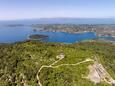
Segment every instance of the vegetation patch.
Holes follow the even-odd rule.
[[[27,41],[29,42],[18,43],[5,45],[0,45],[0,53],[1,51],[0,58],[0,85],[3,86],[21,86],[25,85],[32,86],[38,86],[39,80],[38,82],[37,76],[38,74],[42,85],[43,86],[114,86],[114,85],[106,83],[107,82],[101,82],[96,84],[94,83],[90,80],[85,78],[89,74],[90,70],[89,71],[88,66],[93,64],[93,61],[89,61],[89,59],[95,59],[94,56],[99,56],[96,58],[98,58],[100,62],[113,79],[115,79],[115,54],[114,49],[115,51],[115,45],[113,44],[102,42],[86,42],[74,44],[51,43],[46,43],[38,42]],[[42,66],[44,66],[45,65],[50,67],[44,67],[39,74],[38,73],[38,72]],[[55,64],[52,63],[56,62],[55,63]],[[88,62],[83,62],[86,61]],[[63,57],[64,55],[64,59]]]

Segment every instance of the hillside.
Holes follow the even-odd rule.
[[[115,74],[115,45],[113,44],[102,42],[86,42],[74,44],[51,43],[34,42],[29,41],[27,42],[3,45],[0,45],[0,86],[114,86]],[[97,76],[94,75],[97,74]]]

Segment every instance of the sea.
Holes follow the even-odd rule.
[[[0,43],[11,43],[20,42],[28,40],[28,38],[29,36],[35,34],[46,35],[49,37],[46,39],[44,39],[40,41],[47,42],[51,42],[68,43],[74,43],[86,40],[98,39],[99,37],[95,34],[97,33],[91,32],[87,32],[74,34],[63,32],[56,32],[40,31],[34,31],[35,28],[31,27],[32,24],[115,24],[115,19],[82,19],[78,18],[80,19],[74,18],[75,19],[71,18],[59,18],[47,19],[44,18],[40,19],[33,19],[17,20],[10,20],[0,21]],[[110,40],[115,40],[115,38],[111,37],[102,37],[103,39]],[[13,27],[7,26],[9,25],[13,25],[16,24],[21,24],[25,26],[17,26]]]

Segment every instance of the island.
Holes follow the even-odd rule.
[[[44,39],[49,37],[47,35],[43,35],[35,34],[34,35],[30,35],[29,38],[31,40],[39,40]]]
[[[24,27],[26,25],[22,24],[11,24],[7,25],[4,26],[8,27]]]
[[[34,28],[34,31],[36,28],[36,32],[38,30],[46,31],[59,32],[65,32],[74,34],[78,33],[89,32],[94,32],[99,36],[106,36],[107,37],[108,36],[115,37],[115,25],[113,24],[33,24],[30,26]]]

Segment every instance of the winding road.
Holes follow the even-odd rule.
[[[84,63],[92,61],[95,61],[91,59],[87,59],[83,61],[73,64],[61,64],[57,66],[54,66],[55,64],[64,59],[64,57],[61,57],[60,59],[54,62],[50,65],[42,65],[39,69],[36,76],[38,83],[39,86],[43,86],[40,80],[40,76],[39,78],[40,73],[43,68],[57,68],[63,66],[74,66]]]

